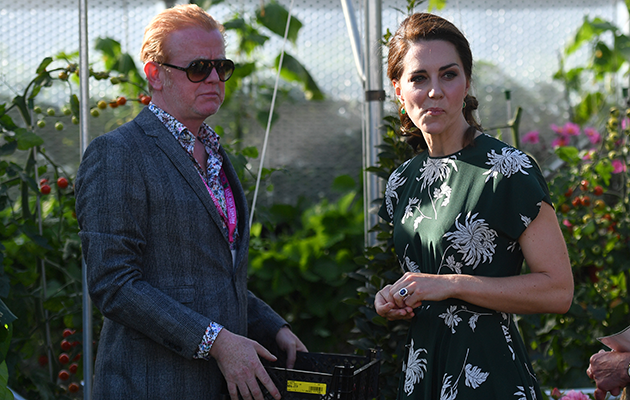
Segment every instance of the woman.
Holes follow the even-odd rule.
[[[512,313],[564,313],[570,308],[573,292],[573,280],[568,255],[544,179],[536,162],[525,154],[482,132],[472,113],[477,107],[477,100],[469,94],[472,69],[472,57],[468,42],[454,25],[436,15],[421,13],[407,17],[389,42],[388,74],[400,103],[401,133],[419,154],[404,163],[389,178],[380,216],[394,225],[394,242],[399,261],[405,272],[402,278],[378,292],[375,301],[376,312],[389,320],[410,319],[406,358],[398,398],[432,399],[542,399],[541,393]],[[524,259],[531,273],[520,275]]]

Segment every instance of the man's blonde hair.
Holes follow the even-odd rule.
[[[218,30],[223,34],[224,32],[224,27],[200,7],[194,4],[186,4],[172,7],[160,12],[148,25],[145,30],[140,56],[140,60],[144,63],[151,61],[162,63],[168,61],[169,56],[165,51],[165,41],[172,32],[182,29],[196,27],[206,29],[209,31]]]

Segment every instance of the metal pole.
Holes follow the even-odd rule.
[[[383,116],[383,102],[385,98],[385,93],[383,89],[382,38],[381,17],[381,0],[366,0],[366,25],[365,68],[366,78],[365,97],[367,118],[364,142],[364,191],[366,246],[370,247],[376,245],[376,233],[368,233],[368,230],[377,224],[378,220],[376,199],[380,197],[382,192],[382,183],[376,175],[365,171],[365,168],[376,165],[378,160],[378,147],[382,140]]]
[[[341,0],[342,8],[344,15],[349,36],[354,59],[358,74],[362,84],[365,85],[366,77],[363,68],[363,55],[361,54],[360,35],[357,27],[355,15],[351,0]]]
[[[89,142],[89,77],[88,44],[87,0],[79,0],[80,42],[80,63],[79,67],[80,89],[80,150],[81,158],[85,151]],[[87,286],[87,266],[83,258],[82,267],[82,302],[83,310],[82,314],[83,336],[83,364],[84,382],[83,391],[85,400],[90,400],[91,398],[93,371],[93,350],[92,345],[93,337],[92,314],[92,305]]]

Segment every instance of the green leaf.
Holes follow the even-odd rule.
[[[11,323],[18,318],[9,310],[9,309],[1,299],[0,302],[0,325],[7,325]]]
[[[4,157],[13,154],[17,148],[18,144],[18,142],[14,140],[15,141],[8,142],[0,146],[0,157]]]
[[[324,96],[314,80],[303,65],[296,59],[289,54],[285,53],[282,66],[281,75],[285,80],[292,82],[297,82],[302,84],[305,96],[308,100],[323,100]],[[280,56],[279,54],[275,63],[277,69],[280,60]]]
[[[348,175],[340,175],[334,179],[332,187],[334,191],[335,190],[340,192],[344,192],[352,190],[355,188],[356,184],[353,178]]]
[[[615,26],[599,18],[595,18],[591,23],[585,15],[583,24],[577,31],[572,43],[566,47],[565,52],[566,55],[570,55],[585,43],[591,41],[596,36],[601,34],[606,31],[612,31],[613,33],[618,30]]]
[[[610,184],[610,180],[612,176],[612,172],[614,169],[612,165],[608,159],[606,159],[599,162],[595,165],[595,170],[598,174],[601,179],[603,179],[607,187]]]
[[[38,67],[36,71],[37,74],[39,75],[45,72],[47,67],[52,63],[53,59],[52,57],[47,57],[45,58],[44,58]]]
[[[17,143],[17,148],[20,150],[27,150],[33,147],[42,145],[44,143],[43,139],[33,132],[24,128],[19,128],[15,131]]]
[[[120,43],[113,39],[105,37],[107,38],[97,38],[95,42],[95,48],[103,53],[103,60],[105,64],[105,68],[108,70],[112,70],[117,65],[119,58],[122,54],[121,47]]]
[[[29,126],[31,125],[31,118],[30,113],[27,107],[25,98],[23,96],[17,95],[19,96],[15,96],[12,102],[18,109],[26,125]]]
[[[196,4],[201,8],[205,10],[208,10],[211,6],[216,5],[223,3],[223,0],[191,0],[189,4]]]
[[[80,118],[80,105],[79,100],[76,94],[72,94],[69,101],[71,110],[72,111],[72,115],[78,118]]]
[[[254,159],[258,158],[259,155],[258,150],[255,146],[250,146],[245,148],[241,151],[242,155],[248,158]]]
[[[446,5],[446,0],[429,0],[428,11],[430,12],[433,10],[442,10]]]
[[[268,4],[262,4],[261,8],[257,9],[256,13],[257,21],[274,33],[282,37],[285,35],[287,21],[289,13],[284,7],[275,1],[272,1]],[[292,15],[287,38],[293,43],[296,43],[299,31],[303,24]]]
[[[579,156],[579,150],[572,146],[563,146],[555,149],[555,153],[564,161],[572,165],[579,163],[582,160]]]
[[[7,365],[4,360],[0,365],[0,400],[14,400],[15,398],[12,392],[8,388],[8,377],[9,377]]]
[[[124,74],[128,74],[132,72],[132,71],[136,71],[136,67],[132,57],[128,53],[124,53],[120,55],[120,56],[116,65],[113,69],[118,71]]]

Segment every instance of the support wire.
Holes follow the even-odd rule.
[[[250,215],[249,225],[251,230],[255,211],[256,203],[259,190],[266,152],[268,140],[277,94],[279,82],[285,51],[285,46],[287,41],[291,18],[294,0],[292,0],[289,7],[282,48],[278,65],[278,69],[269,114],[264,140],[262,149],[260,165],[257,177],[252,205]]]

